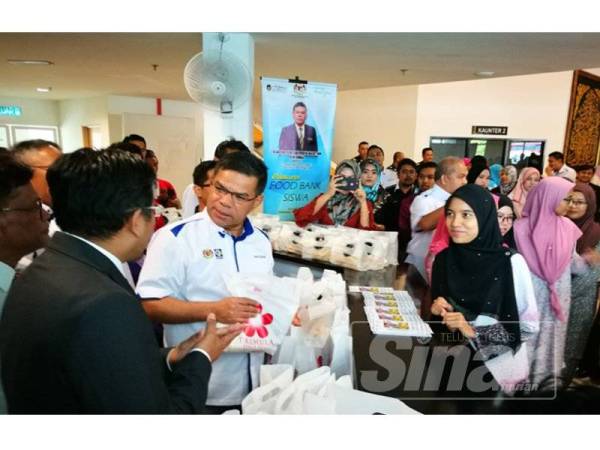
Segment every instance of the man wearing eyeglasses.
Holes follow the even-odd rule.
[[[40,139],[18,142],[11,151],[17,160],[31,169],[33,173],[31,183],[35,191],[41,200],[48,214],[51,215],[52,200],[46,178],[46,175],[49,168],[62,154],[60,147],[55,143]],[[33,260],[43,252],[43,248],[38,248],[23,257],[19,262],[17,266],[17,271],[20,272],[30,265]],[[50,220],[49,232],[50,238],[58,229],[55,220]]]
[[[15,145],[12,150],[17,160],[31,168],[33,171],[32,185],[43,203],[48,206],[52,206],[52,200],[46,178],[46,173],[49,168],[62,154],[60,147],[56,144],[52,142],[39,139],[35,140],[23,141]]]
[[[178,346],[160,351],[155,340],[151,324],[123,273],[123,262],[135,259],[141,255],[154,231],[153,190],[155,175],[145,162],[120,150],[92,152],[82,149],[62,157],[47,173],[57,221],[61,229],[52,238],[45,252],[14,282],[7,299],[0,327],[0,350],[2,357],[2,381],[6,390],[9,412],[34,414],[117,413],[202,413],[212,364],[241,329],[238,325],[217,330],[214,315],[208,317],[208,327],[203,334],[189,332]]]
[[[1,317],[7,293],[15,275],[15,268],[20,258],[38,248],[46,245],[48,238],[48,216],[41,207],[41,203],[31,184],[33,173],[29,168],[16,161],[11,153],[4,152],[0,154],[0,317]],[[5,399],[2,388],[0,383],[0,414],[5,414],[7,411]]]
[[[149,247],[137,286],[137,292],[143,300],[144,308],[152,320],[163,324],[166,345],[177,345],[187,334],[203,329],[208,313],[215,313],[218,322],[229,324],[243,323],[260,312],[254,300],[230,296],[224,282],[228,275],[238,272],[248,274],[271,274],[274,265],[270,241],[265,234],[253,226],[246,216],[262,202],[268,169],[260,159],[247,152],[237,152],[223,157],[215,167],[206,207],[202,212],[175,224],[168,225],[156,233]],[[257,383],[258,371],[265,355],[261,353],[225,353],[214,365],[209,387],[207,403],[210,412],[217,414],[232,408],[238,408],[242,400]]]

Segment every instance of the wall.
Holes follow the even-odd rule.
[[[338,92],[336,113],[335,132],[332,160],[338,162],[344,159],[354,157],[357,153],[358,142],[365,140],[371,144],[376,143],[384,149],[386,166],[391,164],[394,151],[401,151],[410,154],[414,146],[414,133],[416,121],[417,99],[418,86],[412,86],[397,87],[343,91]]]
[[[65,152],[72,152],[83,146],[83,141],[82,126],[98,127],[101,135],[101,142],[102,146],[106,146],[110,144],[109,133],[109,125],[107,109],[107,97],[96,97],[89,98],[59,101],[60,119],[60,128],[63,141],[62,144]]]
[[[122,113],[136,114],[156,115],[156,100],[153,98],[131,97],[125,96],[108,96],[108,111],[109,117],[111,142],[115,142],[120,140],[128,134],[135,133],[135,130],[123,130]],[[193,102],[168,100],[162,100],[162,115],[166,117],[172,117],[189,118],[194,120],[194,134],[192,138],[193,144],[193,157],[198,161],[202,158],[203,152],[203,115],[201,107],[197,104]],[[152,147],[152,142],[148,142],[148,147]]]
[[[13,124],[34,125],[59,126],[59,113],[57,101],[47,100],[28,99],[9,97],[0,97],[0,105],[13,105],[22,107],[22,116],[18,117],[0,116],[0,123]]]
[[[191,102],[166,100],[162,100],[162,116],[156,115],[156,100],[152,98],[146,98],[119,96],[108,96],[108,121],[110,125],[109,134],[112,142],[122,140],[124,136],[134,133],[143,135],[147,142],[147,146],[155,151],[159,160],[159,177],[166,179],[174,184],[180,198],[185,187],[191,182],[193,169],[201,161],[203,154],[203,123],[202,110],[198,104]]]
[[[508,126],[507,138],[542,139],[546,141],[545,154],[554,151],[562,151],[564,142],[571,90],[573,71],[534,75],[426,85],[419,85],[417,115],[417,126],[415,132],[415,152],[429,145],[429,137],[434,136],[471,137],[471,125],[487,125]],[[600,69],[593,69],[589,72],[600,73]],[[420,155],[414,155],[420,159]]]

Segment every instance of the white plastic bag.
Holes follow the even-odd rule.
[[[322,389],[324,385],[331,382],[331,375],[329,367],[324,366],[298,376],[278,397],[276,401],[274,410],[275,414],[302,414],[304,411],[304,397],[307,392],[316,395],[322,394]]]
[[[243,414],[274,414],[275,410],[275,406],[278,396],[293,382],[294,374],[292,366],[286,365],[263,365],[260,369],[260,386],[254,390],[244,398],[241,404]]]
[[[281,278],[269,275],[253,275],[237,273],[226,278],[225,283],[232,296],[249,298],[255,300],[260,304],[261,310],[259,314],[250,320],[240,335],[236,337],[225,351],[231,352],[263,352],[274,354],[278,346],[286,335],[291,325],[292,320],[299,306],[299,286],[297,280],[292,278]]]
[[[336,383],[331,387],[335,401],[335,414],[350,414],[354,415],[358,414],[362,415],[383,414],[396,415],[421,414],[395,398],[387,397],[347,388]]]
[[[262,366],[261,371],[261,386],[252,391],[242,402],[242,410],[244,414],[402,414],[418,414],[399,400],[354,390],[349,376],[340,377],[336,382],[335,375],[331,373],[328,367],[322,367],[299,376],[292,382],[292,368],[288,366]]]

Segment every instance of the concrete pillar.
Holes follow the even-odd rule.
[[[253,119],[252,96],[253,82],[249,86],[249,98],[243,105],[234,106],[234,111],[227,115],[205,109],[203,110],[204,134],[204,160],[212,159],[215,148],[219,142],[232,137],[243,142],[252,150],[253,146],[253,136],[252,129]],[[223,51],[233,55],[245,65],[252,77],[254,73],[254,42],[252,36],[247,33],[226,33],[226,39],[223,45]],[[203,33],[203,52],[218,52],[221,46],[221,42],[219,38],[219,33]]]

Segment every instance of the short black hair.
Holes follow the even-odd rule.
[[[48,171],[47,178],[53,202],[53,209],[57,223],[63,231],[84,237],[106,239],[120,231],[136,209],[152,206],[155,174],[148,164],[131,154],[118,149],[107,149],[91,152],[83,148],[58,159]],[[145,210],[146,217],[150,217],[153,213],[149,210]]]
[[[46,140],[40,139],[34,139],[32,140],[22,141],[14,145],[11,149],[13,153],[17,158],[21,159],[24,154],[33,151],[38,151],[42,149],[50,146],[54,147],[61,152],[63,151],[60,146],[54,142]]]
[[[563,161],[564,159],[563,153],[556,151],[551,153],[547,156],[558,160]]]
[[[267,182],[267,168],[264,162],[259,158],[248,152],[238,152],[225,155],[215,166],[215,175],[222,170],[231,170],[248,176],[257,178],[256,196],[263,193]]]
[[[216,147],[214,155],[215,159],[222,159],[226,154],[240,151],[245,152],[251,153],[250,152],[249,148],[241,141],[233,139],[229,139],[221,142]]]
[[[0,152],[0,206],[5,205],[8,201],[9,197],[13,194],[15,190],[29,183],[33,177],[33,173],[32,169],[15,159],[13,154],[7,151],[5,152]]]
[[[412,159],[408,158],[403,158],[399,163],[397,167],[397,172],[400,172],[402,166],[408,165],[412,166],[416,171],[417,169],[417,164]]]
[[[136,134],[131,134],[127,136],[123,139],[124,144],[125,143],[129,143],[132,141],[140,141],[144,143],[144,145],[147,145],[145,138],[143,136]]]
[[[422,152],[422,156],[424,156],[425,152],[430,151],[434,152],[433,148],[429,147],[425,147],[427,148],[423,148],[421,154]]]
[[[367,141],[362,141],[358,144],[359,148],[361,145],[369,145]]]
[[[586,170],[595,170],[595,166],[588,164],[582,164],[584,165],[579,165],[574,167],[575,171],[578,172]]]
[[[295,103],[292,109],[293,112],[297,107],[304,107],[306,110],[307,108],[305,104],[306,103],[300,102],[296,102],[298,103]]]
[[[4,153],[9,151],[8,150],[6,147],[0,147],[0,153]]]
[[[368,154],[371,150],[376,149],[382,150],[381,151],[384,155],[385,153],[381,147],[377,145],[373,144],[374,145],[369,146],[367,153]]]
[[[433,162],[434,161],[430,161],[428,162],[424,162],[420,163],[417,167],[417,174],[419,174],[423,169],[432,168],[436,170],[437,173],[437,167],[438,167],[437,163]]]
[[[144,157],[144,153],[142,149],[134,144],[126,142],[118,142],[110,145],[106,150],[117,151],[121,151],[129,153],[134,155],[140,158],[140,159]]]
[[[154,151],[150,149],[146,149],[145,154],[145,159],[147,160],[151,158],[155,158],[158,159],[157,156]]]
[[[193,183],[198,186],[201,186],[205,184],[208,178],[208,172],[213,169],[214,169],[217,164],[217,161],[212,160],[208,160],[202,162],[196,166],[193,172]]]

